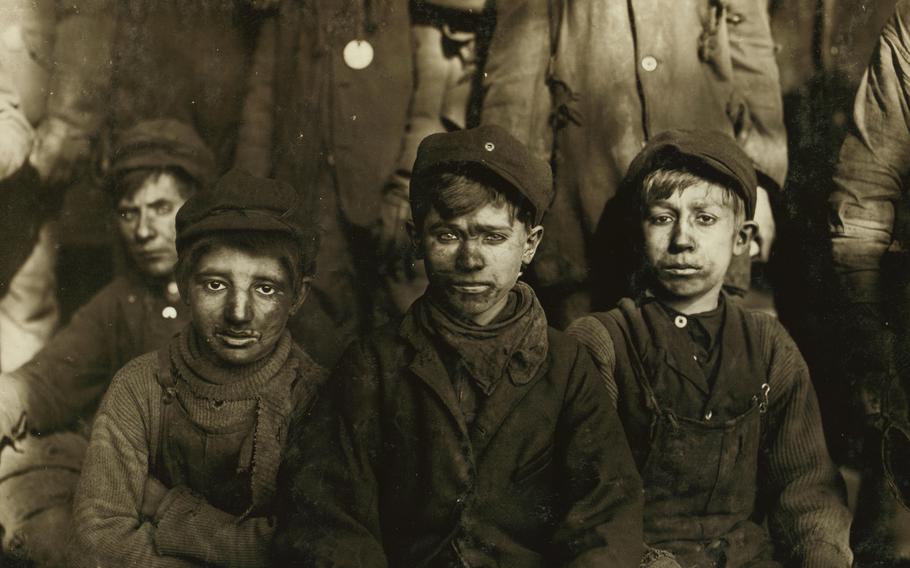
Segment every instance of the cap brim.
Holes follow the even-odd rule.
[[[241,211],[225,211],[215,215],[211,215],[193,224],[178,235],[178,247],[200,236],[211,233],[229,231],[266,231],[281,232],[292,236],[296,234],[290,226],[274,217],[266,215],[249,215]]]

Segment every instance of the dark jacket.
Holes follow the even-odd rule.
[[[201,2],[187,2],[180,0],[123,0],[111,3],[116,22],[113,55],[112,100],[110,117],[114,131],[126,129],[143,120],[158,118],[175,118],[193,126],[214,154],[220,170],[226,170],[232,163],[260,14],[245,0],[208,0]]]
[[[535,259],[535,273],[542,285],[576,285],[587,282],[591,241],[606,205],[612,199],[631,160],[654,134],[672,128],[716,129],[735,136],[762,175],[764,186],[782,186],[787,169],[786,142],[773,40],[770,34],[766,0],[634,0],[630,2],[548,2],[544,0],[511,0],[497,3],[497,23],[485,69],[485,95],[482,122],[500,124],[553,165],[557,196],[545,222],[548,234]]]
[[[3,374],[0,380],[10,383],[18,392],[26,407],[30,426],[38,430],[47,431],[63,427],[83,418],[90,418],[116,372],[131,359],[162,346],[189,322],[189,310],[182,304],[169,304],[161,291],[153,290],[135,277],[121,276],[112,281],[75,314],[70,322],[30,361],[12,373]],[[164,318],[164,309],[169,306],[175,309],[175,318]]]
[[[382,185],[394,169],[406,123],[412,85],[411,34],[407,0],[283,0],[278,16],[264,23],[257,48],[238,149],[238,164],[254,173],[285,179],[307,195],[315,206],[319,198],[319,172],[330,170],[346,221],[365,228],[377,222]],[[372,63],[362,69],[353,69],[344,62],[343,52],[348,43],[356,39],[366,40],[373,49]]]
[[[388,326],[349,350],[330,383],[336,389],[316,404],[315,414],[298,430],[279,484],[286,492],[276,543],[276,561],[323,566],[431,566],[470,565],[522,567],[583,566],[637,566],[643,551],[641,540],[641,486],[620,425],[603,384],[580,345],[563,334],[550,329],[548,359],[533,380],[519,387],[505,378],[482,404],[472,427],[466,425],[451,382],[439,354],[408,313],[400,326]]]

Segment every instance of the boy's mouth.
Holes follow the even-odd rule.
[[[686,276],[695,274],[701,269],[698,266],[686,264],[668,264],[670,265],[665,265],[660,269],[664,272],[674,276]]]
[[[256,343],[259,339],[259,334],[252,331],[236,331],[224,329],[218,331],[215,335],[223,344],[233,348],[242,348]]]
[[[492,284],[487,282],[460,281],[450,282],[450,287],[458,293],[471,295],[476,294],[480,294],[485,292],[492,288]]]

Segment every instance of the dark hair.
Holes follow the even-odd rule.
[[[509,207],[510,221],[517,219],[529,230],[534,226],[535,210],[532,204],[506,181],[499,176],[483,168],[465,166],[460,168],[439,170],[423,177],[419,182],[430,189],[421,193],[421,198],[411,200],[412,217],[418,230],[422,229],[427,215],[432,208],[444,219],[451,219],[474,211],[489,204],[499,207]]]
[[[731,202],[737,226],[745,220],[745,204],[743,198],[731,188],[720,176],[706,177],[700,173],[696,173],[686,168],[658,168],[648,173],[642,180],[639,197],[640,215],[645,216],[647,203],[651,201],[665,199],[677,192],[681,193],[682,191],[700,183],[706,183],[721,188],[723,192],[722,202],[726,204]]]
[[[177,167],[167,166],[163,167],[136,168],[123,171],[112,175],[107,181],[107,194],[111,202],[112,206],[116,207],[117,203],[125,196],[132,194],[150,180],[154,180],[164,175],[168,175],[174,178],[181,198],[187,199],[197,192],[200,186],[198,181],[181,168]]]
[[[318,248],[318,237],[315,232],[309,241],[302,240],[280,231],[217,231],[204,234],[182,247],[176,267],[176,277],[182,291],[186,290],[195,267],[203,256],[217,247],[231,248],[259,256],[269,256],[277,259],[290,277],[294,294],[299,293],[305,279],[315,275],[316,267],[316,255]]]

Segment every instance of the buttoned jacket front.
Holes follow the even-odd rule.
[[[466,425],[447,371],[431,342],[407,315],[400,327],[392,326],[351,348],[334,374],[335,395],[316,403],[315,415],[307,419],[289,452],[284,475],[288,506],[275,550],[281,561],[298,560],[317,565],[401,566],[448,566],[452,561],[474,566],[637,566],[641,556],[641,486],[623,432],[604,387],[588,357],[575,341],[552,329],[548,333],[549,355],[542,369],[526,384],[514,384],[504,377],[480,406],[475,422]]]

